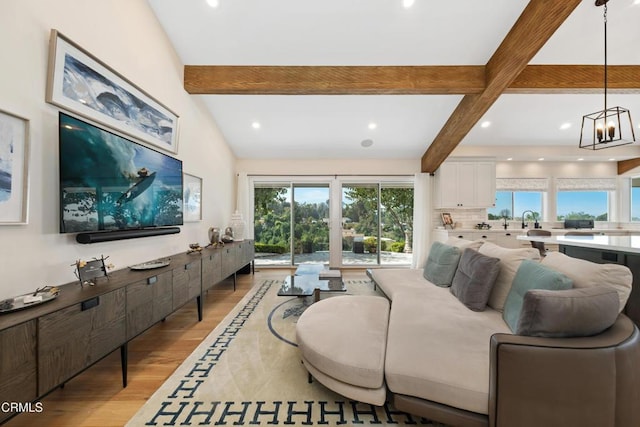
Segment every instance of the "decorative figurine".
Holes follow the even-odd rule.
[[[107,269],[114,269],[114,264],[105,264],[105,260],[109,258],[102,255],[99,259],[95,258],[89,261],[77,260],[72,266],[77,267],[74,273],[82,286],[87,285],[93,286],[97,284],[97,277],[108,277]]]
[[[193,244],[189,244],[189,248],[190,248],[186,254],[199,253],[203,250],[203,246],[202,248],[199,243],[191,243]]]
[[[220,245],[224,246],[224,242],[221,241],[220,230],[219,228],[215,227],[211,227],[208,232],[209,236],[209,245],[206,246],[209,247],[214,247],[214,248]]]
[[[230,243],[234,241],[234,238],[233,231],[232,227],[226,227],[225,229],[225,233],[222,237],[222,242],[226,243]]]

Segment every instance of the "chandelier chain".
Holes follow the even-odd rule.
[[[604,10],[603,14],[604,20],[604,109],[606,113],[607,107],[607,91],[608,87],[607,82],[608,82],[607,67],[607,5],[605,2],[604,6]]]

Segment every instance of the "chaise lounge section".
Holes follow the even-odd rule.
[[[457,282],[436,286],[443,276],[423,269],[388,269],[370,270],[369,275],[386,297],[370,297],[371,301],[349,296],[329,298],[313,305],[300,317],[297,332],[302,359],[310,373],[324,385],[348,397],[380,406],[380,388],[374,400],[347,376],[331,368],[331,356],[324,360],[322,366],[309,360],[308,349],[329,343],[331,355],[348,355],[360,348],[362,341],[338,340],[340,334],[365,337],[373,324],[371,318],[358,321],[359,311],[381,313],[374,329],[378,336],[385,326],[385,309],[373,309],[373,299],[390,300],[386,337],[386,349],[375,354],[385,356],[382,388],[397,409],[454,426],[640,426],[640,335],[637,327],[621,311],[631,290],[631,275],[626,267],[612,264],[597,264],[553,252],[540,262],[538,251],[532,248],[508,249],[488,243],[457,241],[444,246],[450,253],[455,246],[462,255],[455,261],[431,251],[429,264],[440,272],[455,269],[454,276],[463,277],[473,292],[461,292]],[[554,284],[565,288],[546,289],[531,279],[531,272],[544,275],[538,280],[544,283],[549,273]],[[335,325],[311,332],[311,325],[333,318]],[[519,299],[523,301],[515,330],[512,304]],[[481,282],[492,274],[496,277],[489,293]],[[485,299],[487,305],[479,310],[477,302]],[[345,311],[350,311],[349,322],[343,323]],[[354,299],[348,308],[342,300]],[[484,262],[484,270],[476,268]]]

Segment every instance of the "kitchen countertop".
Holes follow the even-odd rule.
[[[632,253],[640,253],[640,236],[608,236],[604,235],[586,236],[552,236],[548,237],[519,235],[517,238],[519,240],[542,242],[546,244],[553,244],[582,247]]]
[[[585,232],[602,233],[606,234],[609,233],[621,233],[632,232],[640,235],[640,229],[618,228],[604,228],[582,229],[547,228],[541,228],[540,230],[550,231],[554,235],[563,235],[568,232],[573,231]],[[444,229],[440,228],[436,230],[458,233],[480,232],[521,234],[526,235],[527,230],[535,230],[532,228],[507,228],[506,230],[501,227],[493,227],[490,229],[462,228],[456,228],[452,229],[448,228]]]

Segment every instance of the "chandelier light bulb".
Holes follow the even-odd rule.
[[[602,141],[603,137],[603,131],[604,127],[603,124],[599,123],[596,125],[596,129],[597,137],[598,141]]]

